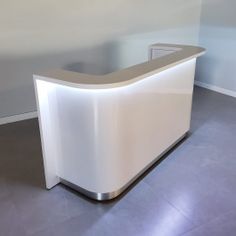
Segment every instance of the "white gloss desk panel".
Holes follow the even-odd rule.
[[[196,59],[205,53],[205,49],[192,46],[164,44],[156,44],[149,47],[149,61],[132,67],[108,74],[97,76],[62,70],[56,70],[34,76],[34,81],[39,119],[46,183],[46,187],[49,189],[61,182],[96,200],[108,200],[117,196],[122,192],[136,179],[184,136],[189,131],[190,125],[192,98]]]

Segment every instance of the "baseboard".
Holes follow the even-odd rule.
[[[32,111],[34,112],[30,112],[16,115],[7,117],[0,118],[0,125],[7,124],[7,123],[11,123],[24,120],[35,118],[38,116],[37,113],[37,111]]]
[[[234,97],[236,97],[236,92],[231,90],[226,89],[213,85],[205,83],[198,81],[195,80],[195,85],[201,87],[217,92],[222,94]]]

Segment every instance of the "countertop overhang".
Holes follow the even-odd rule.
[[[158,49],[166,49],[170,50],[173,49],[173,53],[139,64],[135,65],[131,67],[107,74],[103,75],[92,75],[75,72],[59,69],[53,70],[45,73],[41,73],[38,75],[34,75],[34,79],[38,80],[42,80],[54,83],[77,88],[86,89],[106,89],[126,86],[146,78],[182,63],[195,58],[199,57],[205,53],[205,49],[200,47],[183,45],[165,44],[155,44],[150,46],[150,47]]]

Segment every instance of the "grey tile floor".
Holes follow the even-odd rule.
[[[134,236],[175,236],[179,235],[190,236],[232,236],[236,236],[236,99],[195,87],[191,131],[189,136],[173,150],[144,177],[124,194],[114,201],[103,203],[92,201],[61,185],[54,188],[50,191],[45,190],[39,132],[36,119],[0,126],[0,236],[84,236],[107,236]]]

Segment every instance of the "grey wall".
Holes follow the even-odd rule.
[[[236,11],[236,0],[202,0],[202,10],[199,43],[203,46],[207,48],[207,53],[204,57],[200,58],[197,69],[197,80],[212,85],[229,90],[236,91]]]
[[[197,44],[198,42],[201,0],[146,0],[102,0],[98,1],[80,0],[42,0],[38,1],[26,0],[19,1],[7,0],[0,0],[1,5],[0,12],[0,118],[36,110],[32,78],[32,74],[57,67],[88,73],[95,73],[102,74],[147,60],[147,48],[150,43],[165,42]]]

